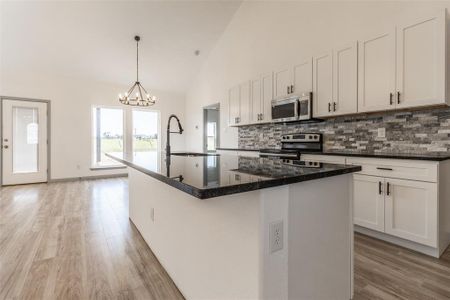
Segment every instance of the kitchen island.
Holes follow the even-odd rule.
[[[360,171],[361,167],[329,164],[321,164],[314,169],[291,165],[278,158],[256,158],[221,155],[201,155],[182,153],[165,157],[159,154],[154,155],[155,162],[149,163],[149,159],[132,154],[126,157],[110,156],[129,167],[129,217],[184,296],[188,299],[350,299],[352,294],[352,256],[353,242],[352,207],[352,173]]]

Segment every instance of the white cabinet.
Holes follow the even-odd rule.
[[[335,49],[333,55],[333,115],[340,115],[353,113],[357,113],[357,100],[358,102],[357,93],[358,89],[357,88],[357,43],[354,42]]]
[[[445,11],[440,14],[424,18],[407,21],[397,26],[397,77],[396,84],[397,108],[413,107],[445,103],[445,94],[446,84],[445,80],[446,64],[446,37],[445,33],[446,19]]]
[[[438,209],[437,205],[438,199],[437,188],[437,184],[424,182],[395,179],[389,179],[386,179],[385,218],[385,233],[433,247],[437,247],[437,231]]]
[[[240,113],[240,89],[239,85],[238,85],[229,89],[228,94],[228,101],[229,121],[229,125],[236,125],[239,123]]]
[[[393,29],[358,41],[359,49],[359,57],[358,61],[359,65],[359,69],[358,73],[359,79],[358,112],[362,112],[386,110],[395,108],[394,96],[395,84],[395,29]]]
[[[250,106],[251,84],[249,80],[239,85],[233,87],[229,90],[228,95],[229,125],[239,125],[246,124],[250,122]]]
[[[446,44],[447,38],[445,34],[446,20],[446,12],[442,11],[432,16],[403,22],[392,29],[359,41],[359,79],[358,112],[380,111],[440,104],[446,104]]]
[[[315,56],[313,59],[313,99],[314,103],[313,105],[314,113],[313,111],[315,117],[319,117],[328,116],[331,112],[332,104],[333,100],[333,75],[332,52],[328,52],[321,55]]]
[[[284,67],[274,71],[274,98],[282,98],[291,95],[295,94],[308,93],[312,91],[312,59],[309,57],[294,64],[289,66]]]
[[[313,81],[314,117],[325,117],[356,113],[357,111],[357,53],[357,43],[350,43],[334,49],[333,51],[313,57]]]
[[[378,231],[384,232],[385,228],[385,214],[384,185],[384,178],[364,175],[353,175],[354,201],[354,224]]]
[[[264,74],[258,77],[251,80],[251,115],[250,122],[253,123],[267,122],[271,120],[271,102],[273,98],[273,75],[270,71],[270,73]]]

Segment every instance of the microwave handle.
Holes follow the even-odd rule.
[[[294,106],[295,116],[296,118],[300,116],[300,108],[299,101],[295,101],[295,108]]]

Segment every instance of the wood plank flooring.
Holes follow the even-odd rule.
[[[81,181],[6,187],[0,189],[0,299],[184,299],[128,218],[127,180],[123,178],[99,180]],[[450,249],[439,260],[358,234],[355,237],[355,299],[450,299]]]

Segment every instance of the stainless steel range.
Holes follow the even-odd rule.
[[[283,160],[284,163],[303,167],[321,167],[321,164],[319,162],[311,161],[306,161],[301,159],[301,153],[321,153],[323,149],[322,145],[323,143],[322,134],[318,133],[300,133],[298,134],[282,135],[281,140],[282,145],[281,149],[261,149],[259,155],[261,157],[277,157]]]

